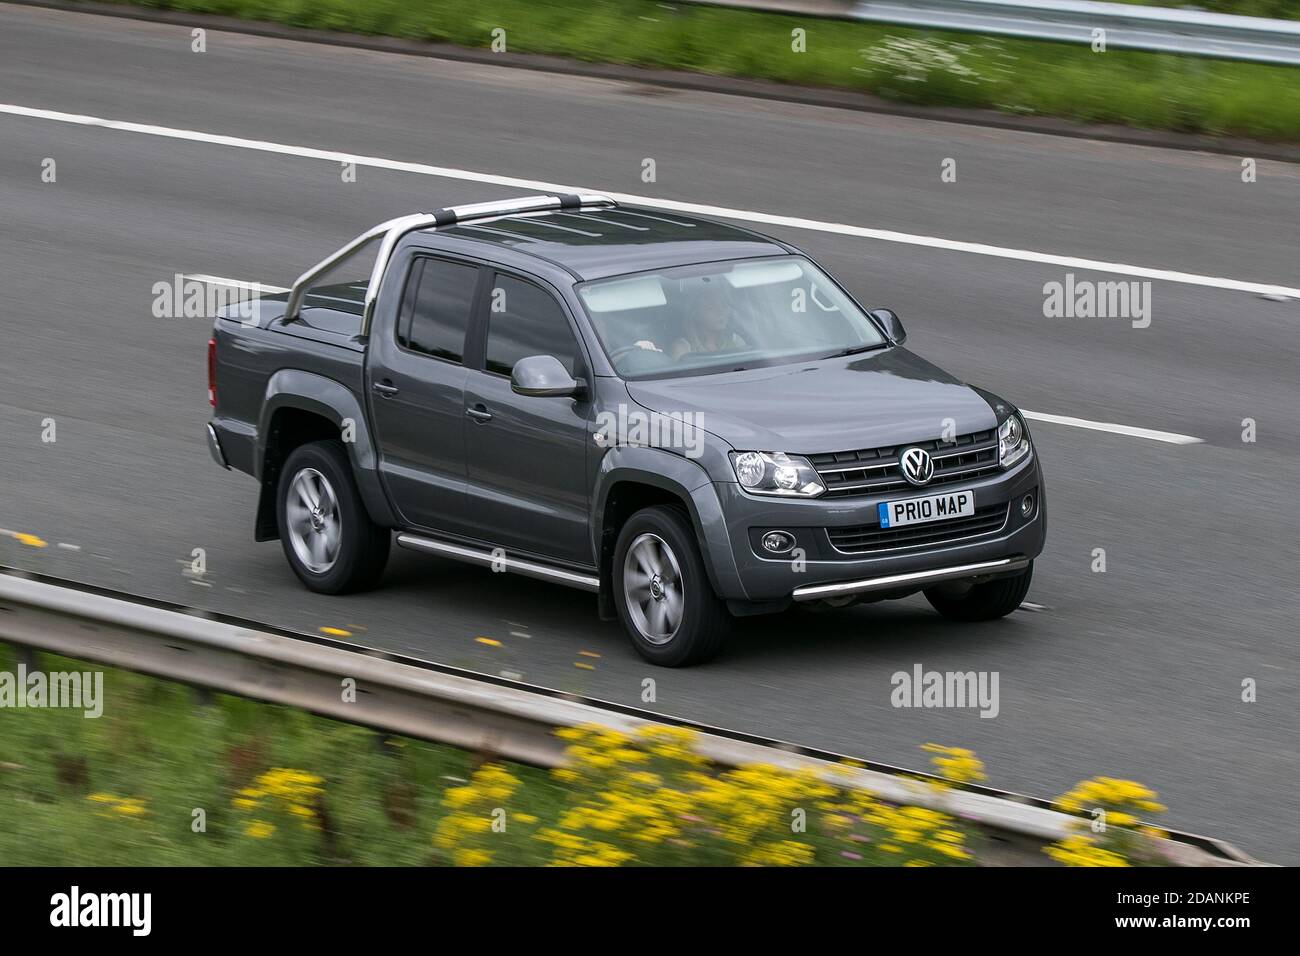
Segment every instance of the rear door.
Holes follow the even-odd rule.
[[[552,291],[522,276],[497,271],[486,285],[474,336],[478,353],[465,385],[465,413],[467,417],[468,493],[470,515],[481,537],[508,550],[528,552],[565,562],[589,566],[594,564],[588,532],[589,506],[586,454],[592,405],[587,358],[573,327],[567,309]],[[579,380],[589,384],[581,398],[520,396],[512,392],[510,374],[518,359],[539,354],[553,355]]]
[[[464,361],[467,333],[483,277],[481,268],[473,263],[418,254],[410,258],[395,323],[372,333],[367,371],[371,413],[380,459],[380,472],[394,506],[406,525],[468,535],[466,495],[464,388],[468,374]]]

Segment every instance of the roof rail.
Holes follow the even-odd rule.
[[[440,218],[439,225],[450,225],[473,220],[539,211],[596,207],[610,207],[618,205],[613,199],[599,194],[571,194],[567,195],[540,195],[450,207],[433,214]],[[444,222],[441,217],[448,217]]]
[[[370,242],[379,238],[380,244],[367,288],[360,335],[368,335],[380,284],[396,244],[408,232],[421,229],[434,229],[477,220],[541,211],[610,207],[618,205],[613,199],[599,194],[562,194],[531,196],[443,208],[432,213],[422,213],[398,217],[374,226],[304,272],[293,284],[286,305],[285,322],[297,319],[305,291],[326,273]]]

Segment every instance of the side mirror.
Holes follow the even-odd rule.
[[[520,359],[513,368],[511,378],[511,388],[517,394],[535,397],[571,397],[579,394],[582,387],[569,373],[556,357],[549,355],[536,355]]]
[[[875,309],[870,314],[882,327],[886,335],[892,344],[900,346],[906,341],[906,332],[900,319],[891,309]]]

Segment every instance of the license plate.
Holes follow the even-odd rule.
[[[938,521],[974,514],[974,497],[971,491],[956,492],[880,503],[878,507],[879,523],[882,528],[892,528],[907,525]]]

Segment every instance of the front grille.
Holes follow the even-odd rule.
[[[998,470],[998,449],[995,429],[960,436],[950,443],[937,439],[871,449],[809,455],[809,460],[818,472],[827,490],[823,497],[869,496],[900,488],[915,488],[902,477],[898,455],[905,447],[919,447],[929,452],[934,462],[934,476],[925,488],[982,477]]]
[[[973,515],[944,521],[884,530],[878,524],[826,529],[831,543],[840,553],[860,554],[931,545],[936,545],[998,532],[1006,525],[1009,503],[977,507]]]

